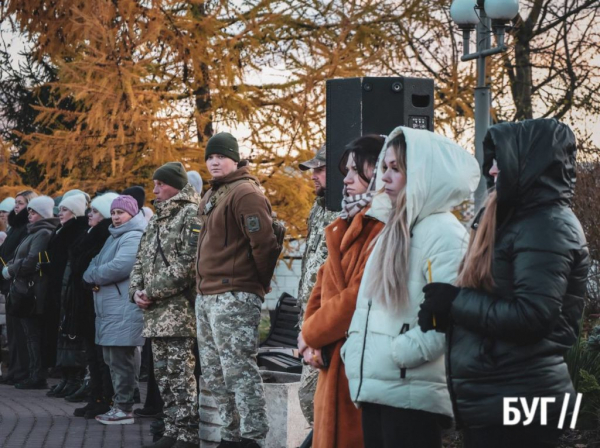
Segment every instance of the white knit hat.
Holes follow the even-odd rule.
[[[59,207],[64,207],[71,211],[76,217],[80,217],[85,215],[86,207],[87,203],[86,198],[83,194],[74,194],[76,195],[71,195],[66,198],[63,197],[62,201],[60,202]]]
[[[85,192],[81,190],[77,189],[74,189],[70,190],[65,193],[64,194],[62,199],[66,199],[74,195],[80,194],[85,196],[86,202],[86,204],[90,202],[90,195]]]
[[[0,202],[0,212],[9,212],[13,211],[15,204],[15,199],[11,197],[6,197],[5,199]]]
[[[111,217],[111,212],[110,208],[113,200],[119,196],[119,195],[115,193],[110,192],[101,195],[94,198],[91,203],[91,207],[95,209],[106,219]]]
[[[40,196],[30,200],[26,208],[33,210],[46,219],[53,217],[54,200],[47,196]]]

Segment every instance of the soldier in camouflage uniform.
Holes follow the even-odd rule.
[[[300,329],[303,321],[303,316],[314,285],[316,281],[318,270],[324,263],[328,254],[324,233],[324,229],[339,216],[339,213],[328,210],[325,203],[326,177],[326,147],[324,143],[314,158],[299,165],[301,170],[313,169],[312,179],[315,184],[315,192],[317,196],[308,218],[308,232],[305,249],[302,261],[302,269],[298,292],[298,299],[301,310],[299,325]],[[300,404],[303,414],[312,427],[314,419],[314,397],[316,389],[318,374],[318,370],[308,364],[303,366],[299,395]]]
[[[199,419],[197,411],[197,385],[194,373],[195,360],[193,352],[194,340],[196,335],[194,305],[195,293],[194,265],[199,232],[198,207],[200,197],[189,182],[183,165],[177,162],[170,162],[158,169],[153,176],[156,212],[151,219],[141,240],[135,264],[131,276],[130,297],[144,312],[144,337],[151,338],[155,376],[164,404],[165,435],[155,443],[147,446],[154,448],[186,448],[197,447],[199,443],[198,430]]]
[[[222,422],[220,448],[258,448],[263,445],[268,429],[263,384],[256,361],[259,340],[258,327],[260,322],[262,301],[269,287],[279,252],[278,244],[273,231],[270,204],[246,166],[237,166],[240,159],[237,141],[231,134],[222,133],[214,136],[208,142],[205,154],[208,169],[212,176],[211,189],[200,204],[201,222],[202,227],[198,246],[197,265],[198,296],[196,302],[198,342],[203,377],[217,404]]]

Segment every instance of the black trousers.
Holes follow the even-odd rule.
[[[108,404],[112,399],[114,392],[109,366],[104,362],[102,347],[95,344],[95,341],[93,337],[84,339],[86,356],[90,374],[90,401],[105,400]]]
[[[487,427],[489,428],[469,429],[467,428],[463,430],[464,448],[552,448],[558,446],[558,441],[562,431],[557,429],[557,424],[549,424],[546,426],[529,426],[525,427],[519,426]]]
[[[398,408],[383,405],[368,403],[362,403],[362,419],[364,443],[365,448],[442,448],[441,437],[440,415],[423,411]]]
[[[16,317],[6,314],[8,347],[9,355],[8,363],[9,365],[8,371],[3,377],[10,378],[16,381],[20,381],[29,378],[29,357],[25,333],[21,322],[21,318]]]
[[[26,338],[26,344],[28,352],[29,365],[28,366],[29,378],[35,381],[47,378],[46,369],[42,369],[41,339],[43,330],[43,319],[39,316],[34,316],[20,319],[19,320]]]

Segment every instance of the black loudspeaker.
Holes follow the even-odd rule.
[[[388,135],[397,125],[433,131],[434,91],[434,83],[432,79],[426,79],[402,77],[363,77],[365,78],[329,79],[326,84],[326,134],[327,156],[327,177],[326,200],[328,209],[337,211],[341,210],[343,183],[343,176],[338,167],[346,145],[362,135],[374,133]]]

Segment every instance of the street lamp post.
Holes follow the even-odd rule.
[[[483,162],[483,140],[491,122],[491,90],[486,74],[486,57],[506,51],[505,40],[506,23],[518,14],[519,6],[519,0],[454,0],[450,9],[451,18],[463,32],[463,54],[461,61],[477,60],[477,85],[475,89],[475,108],[474,112],[475,122],[475,156],[481,168]],[[475,194],[475,210],[478,211],[484,202],[486,195],[486,188],[485,181],[483,175]],[[470,38],[472,30],[476,28],[476,35],[477,47],[474,53],[470,53]],[[491,48],[491,36],[492,32],[496,35],[497,47]]]

